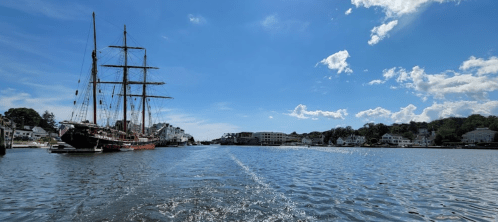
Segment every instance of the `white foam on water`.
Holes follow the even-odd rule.
[[[230,153],[229,155],[236,164],[243,168],[246,174],[250,175],[250,177],[264,189],[275,195],[270,202],[276,202],[276,199],[282,199],[285,206],[283,209],[285,212],[281,212],[277,215],[273,215],[266,220],[270,221],[274,221],[280,219],[288,220],[295,219],[292,215],[298,215],[304,217],[313,221],[313,217],[307,217],[305,212],[300,210],[296,209],[296,204],[282,193],[275,190],[267,183],[266,183],[264,178],[255,174],[249,167],[245,165],[238,159],[234,155]],[[254,204],[259,205],[265,202],[258,201]],[[294,214],[289,215],[284,213],[287,212],[294,212]],[[258,194],[261,191],[257,191]]]
[[[111,205],[134,193],[135,193],[136,189],[157,179],[159,175],[170,171],[175,168],[176,168],[179,163],[179,162],[169,168],[165,171],[161,171],[160,173],[157,173],[143,181],[142,181],[135,185],[131,186],[123,187],[123,190],[127,190],[125,191],[127,192],[117,197],[116,199],[107,201],[105,205],[101,207],[98,211],[93,211],[89,214],[85,215],[86,217],[91,216],[95,214],[96,213],[101,212],[106,209]],[[84,202],[88,197],[78,203],[78,205]],[[70,220],[74,220],[77,215],[74,215]],[[131,210],[132,212],[133,210],[133,206]]]

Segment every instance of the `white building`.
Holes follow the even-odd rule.
[[[341,138],[343,137],[339,137],[336,141],[336,145],[347,145],[346,140],[346,139]]]
[[[259,139],[259,140],[262,144],[273,145],[277,145],[282,144],[286,142],[287,135],[283,133],[279,132],[257,132],[253,134],[254,136],[255,137]]]
[[[308,137],[303,137],[301,142],[302,142],[303,145],[312,145],[313,140]]]
[[[391,134],[387,133],[383,135],[381,141],[383,143],[398,144],[403,138],[402,136],[393,134]]]
[[[410,140],[406,138],[402,137],[402,138],[400,141],[399,139],[398,146],[403,147],[411,146],[412,144]]]
[[[158,130],[162,129],[159,135],[157,136],[159,137],[161,141],[166,142],[183,143],[188,141],[190,135],[189,134],[185,134],[184,130],[178,127],[174,127],[174,126],[167,123],[156,123],[158,124],[154,124],[151,128],[152,132],[156,132]]]
[[[32,130],[22,129],[16,129],[14,133],[14,138],[26,138],[33,139],[33,132]]]
[[[48,137],[49,135],[50,134],[46,132],[43,128],[36,126],[34,127],[30,127],[33,132],[33,136],[35,139],[39,139],[43,137]]]
[[[462,138],[462,142],[468,143],[485,142],[491,142],[494,140],[494,136],[496,132],[497,131],[490,130],[487,128],[476,128],[476,130],[468,132],[462,135],[463,139]]]
[[[366,142],[366,138],[363,136],[355,135],[351,135],[346,138],[346,143],[349,145],[361,145],[365,143]]]

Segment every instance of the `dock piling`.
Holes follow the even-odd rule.
[[[0,128],[0,156],[2,156],[6,154],[6,149],[5,136],[5,132],[4,128]]]

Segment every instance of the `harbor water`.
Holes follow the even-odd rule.
[[[8,149],[6,156],[0,156],[0,221],[267,221],[319,221],[323,220],[352,221],[498,221],[498,150],[393,149],[381,148],[281,147],[219,146],[211,145],[179,148],[157,148],[153,150],[79,155],[51,154],[44,149]]]

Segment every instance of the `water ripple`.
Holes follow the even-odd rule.
[[[235,221],[313,221],[317,220],[362,221],[498,221],[498,172],[492,167],[498,165],[498,151],[481,150],[393,149],[372,148],[280,147],[200,146],[183,148],[161,148],[151,151],[88,155],[61,155],[49,154],[40,149],[19,149],[9,150],[6,156],[0,157],[0,221]]]

